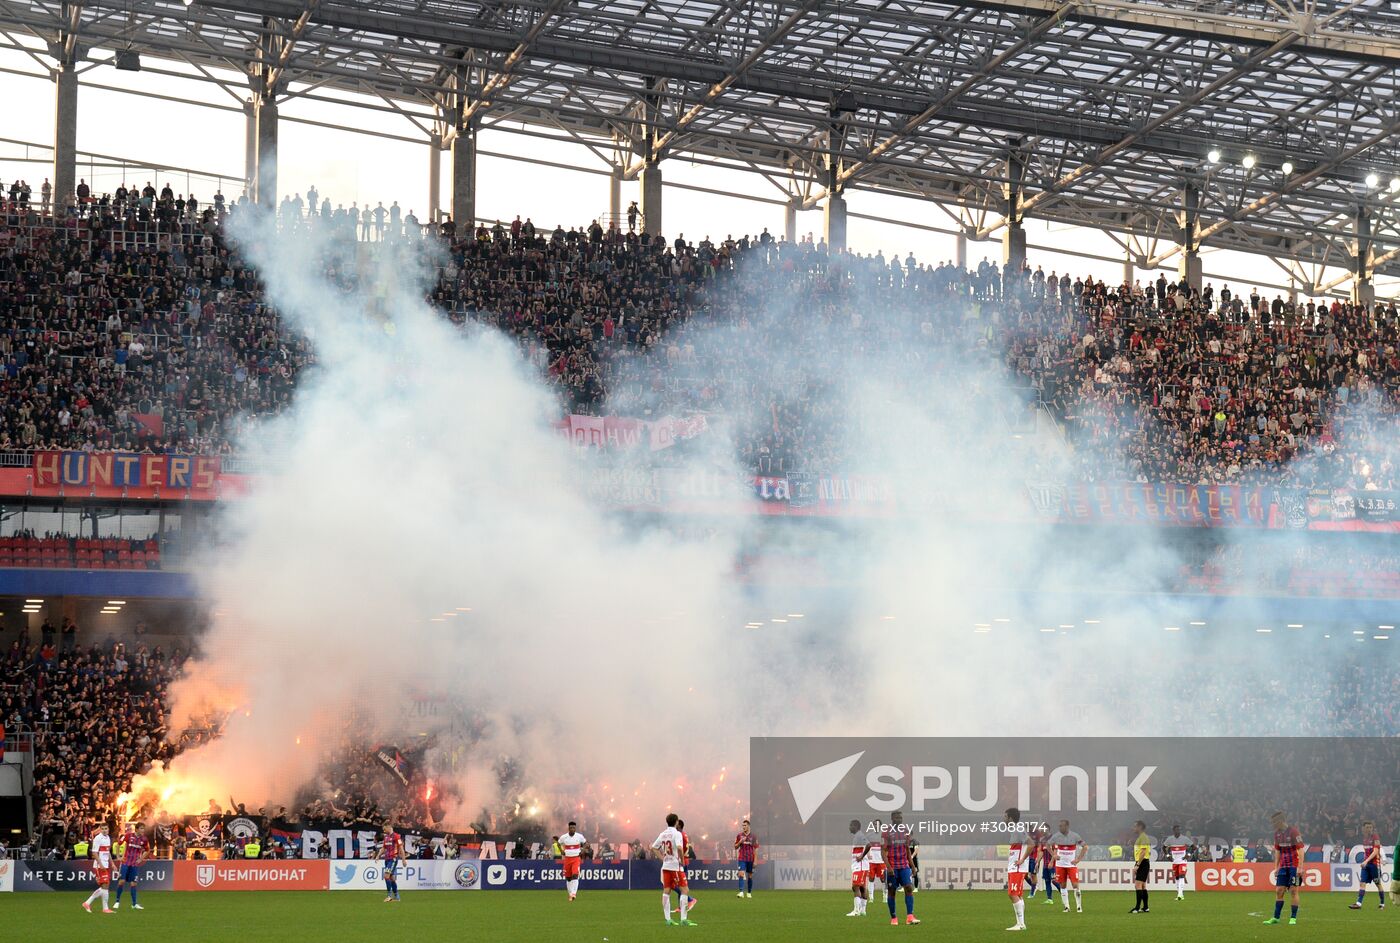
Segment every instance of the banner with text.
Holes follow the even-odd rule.
[[[403,890],[476,890],[481,888],[481,870],[483,863],[477,860],[407,860],[400,863],[397,878],[398,886]],[[336,861],[331,863],[331,890],[378,890],[384,887],[383,861]]]
[[[703,435],[709,428],[707,416],[701,415],[682,417],[667,416],[654,420],[610,416],[600,417],[570,414],[554,426],[575,447],[585,449],[616,449],[629,450],[643,448],[653,452],[671,448],[677,444]]]
[[[283,861],[273,860],[216,860],[212,861],[174,861],[174,890],[184,891],[328,890],[330,862],[303,860]]]
[[[13,882],[15,891],[51,891],[92,890],[96,885],[92,862],[85,860],[22,860],[14,863],[16,867]],[[176,862],[165,860],[149,860],[138,868],[138,886],[144,890],[169,890],[175,886]]]

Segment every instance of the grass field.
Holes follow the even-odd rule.
[[[93,939],[108,943],[224,943],[381,941],[390,940],[479,941],[568,941],[572,943],[643,943],[684,937],[750,943],[798,943],[918,937],[962,941],[1023,939],[1004,930],[1013,920],[1005,894],[991,891],[921,892],[915,909],[922,925],[890,927],[886,910],[875,900],[866,918],[845,918],[852,900],[843,892],[766,892],[741,901],[728,891],[699,892],[694,928],[663,926],[658,892],[586,890],[570,905],[561,891],[405,892],[402,903],[386,904],[376,892],[142,893],[143,912],[130,911],[127,903],[114,915],[86,914],[79,908],[85,893],[52,892],[0,894],[0,925],[5,939],[33,943]],[[1364,911],[1348,911],[1349,894],[1305,895],[1298,927],[1261,925],[1272,910],[1272,894],[1195,894],[1176,904],[1169,893],[1155,894],[1152,914],[1128,915],[1133,900],[1130,892],[1096,892],[1085,895],[1085,914],[1064,914],[1058,904],[1046,906],[1041,898],[1027,906],[1028,938],[1051,941],[1128,941],[1132,943],[1279,940],[1394,941],[1400,934],[1400,914],[1393,908],[1378,912],[1371,894]]]

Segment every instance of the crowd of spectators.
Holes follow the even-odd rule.
[[[69,836],[85,833],[95,822],[109,818],[116,798],[130,787],[132,776],[177,754],[201,736],[197,731],[175,740],[166,739],[167,694],[187,655],[181,647],[167,653],[162,645],[112,640],[82,644],[81,631],[74,621],[65,617],[57,628],[46,619],[36,640],[23,628],[10,641],[0,669],[0,717],[7,732],[33,735],[35,754],[33,801],[41,847],[67,847]]]
[[[1396,483],[1394,439],[1377,434],[1395,421],[1400,369],[1400,332],[1392,303],[1366,309],[1338,301],[1296,302],[1209,284],[1199,293],[1165,279],[1125,286],[1035,269],[1013,272],[985,262],[971,270],[904,259],[829,252],[822,242],[774,240],[772,236],[667,241],[616,226],[539,229],[527,218],[459,232],[450,221],[429,227],[394,207],[333,207],[313,189],[282,201],[283,226],[323,226],[353,238],[433,237],[445,251],[426,298],[453,322],[480,321],[510,334],[558,391],[565,411],[637,416],[700,412],[732,419],[742,460],[761,474],[876,472],[881,456],[854,446],[861,420],[848,414],[859,384],[876,372],[926,398],[925,375],[981,363],[978,380],[1026,390],[1062,423],[1074,448],[1074,476],[1088,480],[1272,481],[1386,490]],[[46,216],[21,194],[0,206],[0,383],[0,449],[73,448],[228,452],[241,424],[283,409],[313,353],[268,304],[256,274],[224,232],[225,220],[248,207],[217,195],[208,203],[149,184],[103,196],[85,195],[66,215]],[[972,392],[939,410],[972,410]]]

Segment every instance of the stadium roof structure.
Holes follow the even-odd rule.
[[[994,236],[1007,222],[1009,189],[1021,186],[1020,215],[1114,232],[1149,265],[1171,259],[1184,235],[1183,191],[1198,193],[1201,242],[1274,258],[1299,284],[1316,288],[1321,265],[1354,268],[1358,226],[1369,226],[1373,271],[1400,276],[1400,235],[1393,206],[1400,198],[1400,89],[1400,4],[1385,0],[537,0],[192,0],[0,0],[0,28],[43,37],[55,58],[68,49],[129,49],[182,66],[246,99],[250,88],[226,77],[230,69],[273,89],[277,98],[346,101],[400,113],[429,136],[456,122],[516,127],[585,144],[629,177],[666,155],[754,171],[809,209],[831,188],[878,191],[933,200],[930,213],[975,238]]]

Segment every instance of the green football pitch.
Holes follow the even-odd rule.
[[[1004,931],[1013,918],[1004,893],[987,891],[934,891],[917,895],[918,926],[890,927],[887,910],[875,900],[865,918],[847,918],[851,897],[837,892],[766,892],[741,900],[728,890],[697,891],[696,927],[665,927],[657,891],[584,891],[570,904],[562,891],[406,892],[401,903],[388,904],[375,892],[153,892],[141,894],[144,911],[131,911],[128,903],[110,916],[80,910],[85,894],[62,892],[0,894],[0,923],[5,939],[35,943],[92,939],[108,943],[295,941],[301,943],[402,940],[487,941],[568,941],[572,943],[638,943],[689,938],[756,943],[812,943],[823,940],[926,939],[984,941],[1024,938]],[[1040,899],[1027,905],[1028,938],[1051,941],[1224,941],[1329,940],[1363,943],[1400,938],[1400,914],[1393,908],[1378,912],[1373,893],[1362,911],[1348,911],[1349,894],[1305,895],[1298,924],[1262,925],[1272,909],[1272,894],[1236,893],[1196,894],[1177,904],[1169,892],[1154,894],[1152,913],[1130,916],[1131,892],[1096,892],[1085,895],[1085,914],[1067,914]]]

